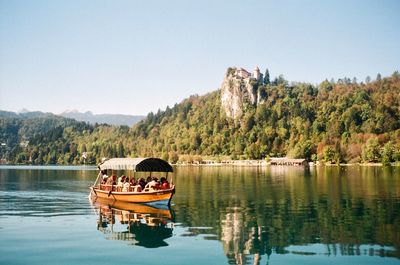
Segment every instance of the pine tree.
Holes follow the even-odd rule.
[[[270,84],[270,76],[269,71],[270,70],[266,69],[264,77],[264,84],[266,84],[266,85]]]
[[[123,158],[124,156],[125,158],[125,149],[122,142],[119,142],[117,148],[117,157]]]

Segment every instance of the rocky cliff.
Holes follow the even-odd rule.
[[[221,86],[221,100],[222,108],[227,116],[227,117],[235,119],[240,118],[248,106],[255,105],[259,102],[258,88],[258,84],[262,81],[262,76],[259,71],[258,66],[251,75],[246,69],[240,68],[228,68],[225,75],[223,82]]]

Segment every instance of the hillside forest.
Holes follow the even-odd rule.
[[[290,83],[281,76],[270,81],[267,72],[263,81],[255,87],[265,99],[261,104],[247,106],[243,115],[237,119],[228,118],[221,107],[220,90],[201,96],[194,95],[171,107],[156,113],[149,113],[146,118],[132,127],[101,124],[89,124],[47,113],[35,112],[22,114],[0,111],[0,155],[2,163],[23,164],[96,164],[104,157],[151,156],[160,157],[173,163],[180,162],[200,162],[205,159],[262,159],[284,156],[336,164],[341,163],[380,162],[387,164],[400,161],[400,74],[396,72],[383,79],[379,74],[373,82],[368,76],[364,83],[346,78],[330,81],[326,80],[318,85],[306,83]]]

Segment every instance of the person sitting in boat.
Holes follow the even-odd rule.
[[[134,177],[130,179],[130,182],[131,186],[135,186],[139,183],[137,183],[135,178]]]
[[[164,189],[169,189],[170,187],[169,188],[169,183],[167,179],[164,177],[163,176],[160,180],[161,184],[161,188]]]
[[[122,191],[124,192],[128,192],[129,191],[130,183],[126,178],[125,181],[126,182],[124,182]]]
[[[144,178],[140,178],[138,181],[139,186],[140,184],[142,191],[144,189],[146,185],[146,180],[145,182]]]
[[[136,192],[141,192],[142,190],[142,189],[141,185],[137,185],[133,186],[133,191]]]
[[[129,182],[131,189],[130,191],[137,192],[141,192],[142,190],[142,186],[139,184],[141,179],[138,179],[136,182],[136,180],[134,177],[130,179]],[[143,181],[144,183],[144,178]]]
[[[161,189],[161,184],[159,180],[157,179],[159,178],[155,178],[153,179],[156,183],[154,187],[154,189],[158,190]]]
[[[117,190],[120,191],[122,190],[125,182],[126,177],[127,176],[123,175],[122,176],[118,178]]]
[[[115,176],[112,176],[108,177],[105,184],[107,185],[106,188],[106,190],[112,190],[112,186],[116,184],[115,183],[114,180]]]
[[[116,185],[120,186],[123,186],[123,184],[125,181],[126,176],[124,175],[122,175],[122,176],[118,178],[118,184]]]
[[[145,188],[146,190],[157,189],[157,186],[159,186],[158,181],[158,179],[154,177],[151,181],[146,184]]]
[[[101,184],[105,184],[108,178],[107,172],[108,171],[105,170],[101,171],[102,177],[102,179]]]
[[[146,184],[150,183],[152,180],[151,176],[148,176],[146,180]]]

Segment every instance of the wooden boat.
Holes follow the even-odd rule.
[[[91,188],[91,194],[97,197],[111,200],[135,203],[158,204],[165,204],[169,205],[175,191],[175,185],[171,182],[168,188],[162,189],[158,189],[154,187],[146,187],[142,192],[138,186],[130,187],[127,189],[117,185],[109,185],[101,184],[101,174],[99,174],[94,184]],[[173,172],[172,166],[167,162],[158,158],[114,158],[103,161],[98,167],[100,172],[105,170],[125,170],[132,171],[134,176],[136,172],[147,172],[151,175],[154,172],[165,172],[168,179],[168,172]]]

